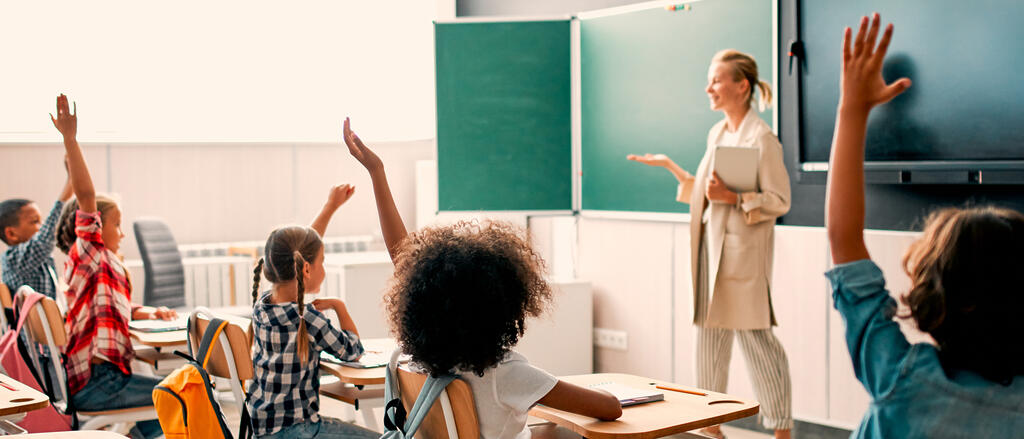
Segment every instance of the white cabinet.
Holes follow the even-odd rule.
[[[525,356],[532,364],[557,376],[587,374],[593,373],[593,297],[590,282],[576,280],[549,280],[553,293],[553,302],[545,314],[538,318],[529,319],[526,324],[526,333],[514,349]]]
[[[326,254],[324,262],[326,277],[320,291],[323,297],[337,297],[343,300],[359,331],[361,338],[381,338],[390,336],[382,303],[383,294],[394,269],[391,259],[386,251]],[[333,312],[327,314],[336,323]],[[313,298],[307,298],[308,303]]]

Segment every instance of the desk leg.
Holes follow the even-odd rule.
[[[27,434],[28,432],[19,426],[3,418],[0,422],[0,435],[14,435]]]

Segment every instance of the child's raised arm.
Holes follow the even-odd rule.
[[[393,199],[386,177],[382,161],[375,153],[365,146],[361,140],[350,128],[350,122],[347,117],[344,123],[344,138],[350,152],[369,172],[373,186],[380,223],[384,240],[393,261],[395,260],[399,244],[406,238],[407,232]]]
[[[84,156],[76,139],[77,129],[77,111],[76,104],[73,111],[69,111],[68,98],[62,94],[57,97],[57,114],[55,118],[51,113],[51,119],[54,125],[63,136],[67,157],[67,164],[71,185],[77,198],[80,210],[91,213],[96,211],[95,191]]]
[[[881,74],[882,64],[891,39],[893,28],[889,23],[876,49],[875,43],[880,29],[880,16],[875,13],[868,29],[868,17],[863,17],[851,52],[850,44],[851,30],[847,27],[844,32],[840,84],[841,92],[828,176],[825,220],[833,261],[837,264],[869,258],[863,238],[864,218],[864,173],[863,169],[865,137],[868,116],[871,109],[894,98],[911,85],[910,79],[902,78],[887,86]]]
[[[317,231],[321,237],[325,236],[326,229],[333,215],[337,210],[342,205],[353,195],[355,188],[348,184],[334,185],[329,192],[327,200],[321,211],[312,223],[310,227]]]

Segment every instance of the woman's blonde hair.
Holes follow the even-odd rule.
[[[749,89],[749,102],[753,103],[755,85],[760,91],[760,96],[758,102],[759,111],[763,111],[769,107],[772,101],[772,96],[771,85],[765,81],[759,79],[757,63],[752,56],[734,49],[725,49],[715,54],[712,60],[712,63],[718,62],[727,63],[732,67],[735,81],[746,80],[750,86]]]
[[[259,259],[254,270],[253,287],[253,305],[258,307],[260,276],[261,272],[272,284],[297,280],[297,309],[299,317],[298,332],[296,341],[297,357],[303,362],[308,361],[309,341],[304,316],[305,305],[304,298],[306,290],[304,283],[303,269],[307,263],[312,263],[324,245],[320,236],[313,228],[302,226],[287,226],[275,230],[271,233],[265,245],[264,257]]]
[[[56,235],[56,246],[62,252],[67,254],[77,238],[76,231],[76,213],[79,209],[79,205],[77,199],[71,199],[66,203],[62,209],[57,228]],[[102,222],[111,210],[118,207],[118,203],[113,197],[101,194],[97,194],[95,198],[97,209],[100,213]]]

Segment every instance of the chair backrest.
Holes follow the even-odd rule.
[[[166,306],[172,308],[185,307],[185,279],[184,268],[180,251],[169,227],[161,220],[153,218],[144,218],[134,222],[133,227],[140,254],[143,261],[145,276],[143,301],[145,305],[154,306]]]
[[[64,325],[64,318],[55,301],[48,297],[43,297],[34,307],[35,309],[30,312],[27,325],[31,339],[36,343],[44,345],[50,344],[47,338],[47,328],[53,341],[54,347],[64,347],[67,343],[67,334]],[[41,310],[44,316],[39,315]]]
[[[197,352],[199,348],[199,343],[213,316],[228,321],[221,337],[225,337],[233,359],[239,379],[243,381],[252,379],[254,374],[251,356],[251,346],[246,327],[233,317],[225,315],[216,315],[202,308],[198,308],[194,314],[195,320],[188,338],[193,352]],[[231,378],[230,366],[226,357],[224,343],[218,342],[211,347],[212,353],[207,369],[211,375],[223,378]]]
[[[5,283],[0,282],[0,304],[4,308],[12,308],[13,305],[11,292]]]
[[[449,399],[456,426],[458,437],[473,439],[480,437],[478,420],[471,389],[467,383],[456,378],[445,389]],[[442,406],[442,398],[438,398],[432,406],[416,433],[416,438],[431,439],[449,439],[448,428]],[[397,367],[397,375],[403,405],[408,408],[412,407],[426,380],[426,375],[408,370],[403,367]]]

